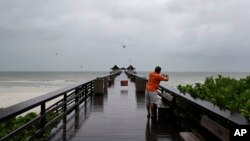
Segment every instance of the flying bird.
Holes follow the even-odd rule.
[[[125,45],[123,45],[123,48],[125,48]]]

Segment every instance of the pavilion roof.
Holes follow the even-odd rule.
[[[126,69],[134,70],[135,68],[131,65]]]
[[[121,69],[116,65],[115,65],[110,69]]]

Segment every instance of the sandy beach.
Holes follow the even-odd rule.
[[[7,87],[9,88],[1,88],[0,91],[1,95],[0,100],[0,106],[1,108],[5,108],[18,103],[31,99],[38,96],[43,95],[56,90],[61,88],[59,87],[15,87],[11,88]]]

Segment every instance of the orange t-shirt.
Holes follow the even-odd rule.
[[[155,72],[151,72],[149,75],[148,81],[146,87],[146,91],[154,91],[152,92],[157,91],[158,87],[159,87],[160,81],[162,81],[166,79],[159,74]]]

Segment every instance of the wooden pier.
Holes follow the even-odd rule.
[[[61,131],[57,131],[57,134],[49,140],[57,140],[88,141],[125,141],[129,140],[140,141],[148,141],[167,140],[174,141],[179,140],[178,134],[178,130],[173,119],[166,120],[165,122],[159,122],[150,118],[147,118],[147,112],[145,106],[145,98],[144,93],[136,93],[135,83],[131,82],[125,74],[125,72],[116,77],[113,84],[107,88],[107,92],[103,94],[94,94],[92,104],[91,101],[85,110],[85,108],[81,108],[78,114],[78,118],[77,120],[74,113],[72,116],[72,121],[68,123],[64,126],[71,126],[70,129],[65,130],[66,132]],[[122,80],[128,80],[128,86],[120,86]],[[62,134],[66,133],[66,135]]]
[[[31,126],[38,125],[35,133],[29,136],[29,140],[41,139],[45,134],[48,129],[52,129],[50,136],[45,140],[58,141],[99,141],[119,141],[117,140],[154,141],[162,140],[173,141],[188,140],[198,134],[206,139],[232,141],[231,137],[233,129],[240,127],[241,125],[250,126],[249,121],[243,116],[238,113],[231,112],[227,110],[223,110],[209,102],[193,98],[188,94],[183,95],[177,89],[166,86],[160,86],[158,90],[159,100],[160,100],[156,110],[158,117],[153,119],[147,117],[147,112],[145,106],[145,99],[144,92],[147,79],[127,72],[123,73],[119,71],[106,76],[102,77],[83,83],[73,85],[20,103],[1,110],[0,113],[0,123],[8,123],[9,120],[34,108],[40,107],[40,112],[38,116],[25,124],[10,132],[0,139],[0,141],[9,140],[21,135],[24,130],[29,130]],[[50,113],[57,113],[53,119],[48,120]],[[185,115],[184,119],[177,118],[176,114]],[[192,132],[192,129],[197,129],[197,133]],[[50,102],[55,102],[51,105],[46,104]],[[185,127],[191,126],[190,129]],[[120,83],[122,81],[127,83]],[[184,127],[182,125],[189,125]]]

